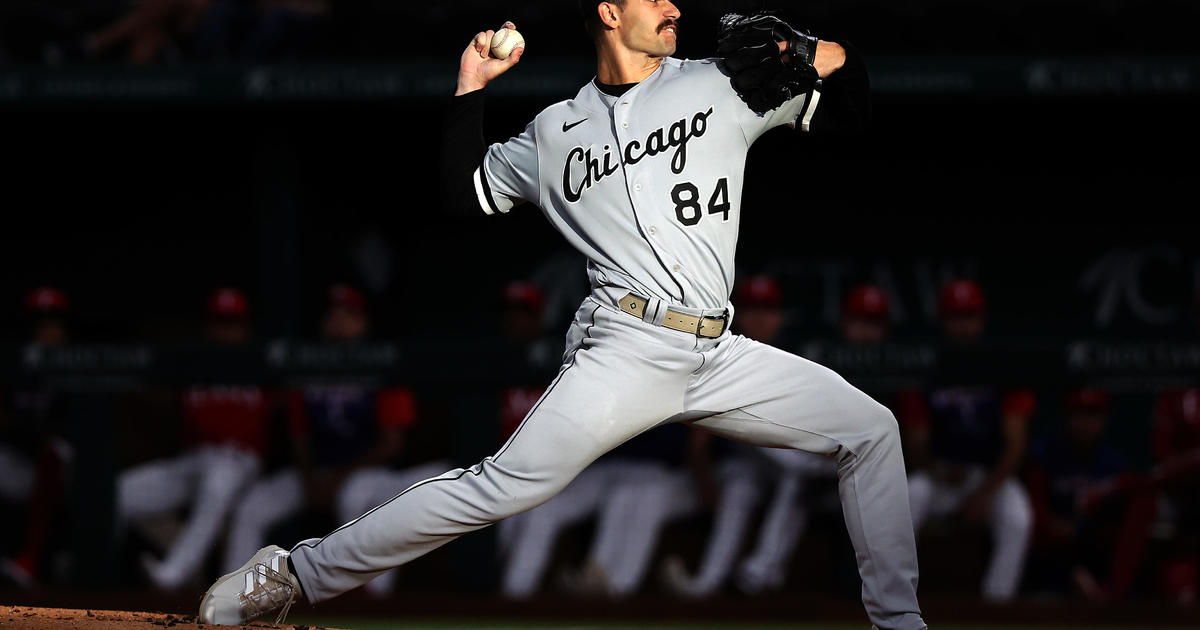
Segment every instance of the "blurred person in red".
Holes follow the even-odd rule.
[[[863,284],[852,289],[845,299],[840,320],[840,326],[843,339],[851,344],[862,345],[879,344],[886,340],[889,333],[890,316],[889,301],[883,289],[873,284]]]
[[[1093,600],[1103,599],[1101,583],[1108,581],[1112,567],[1113,550],[1118,544],[1118,532],[1127,496],[1114,490],[1129,486],[1133,479],[1125,458],[1104,439],[1110,413],[1110,400],[1106,391],[1084,387],[1067,395],[1065,423],[1055,434],[1036,443],[1031,450],[1028,483],[1033,505],[1035,526],[1033,563],[1038,568],[1030,572],[1048,583],[1036,585],[1060,591],[1067,587]]]
[[[117,519],[122,525],[188,508],[187,520],[160,560],[145,555],[141,562],[153,586],[169,590],[182,588],[198,578],[207,556],[220,536],[239,492],[256,478],[262,464],[272,403],[271,397],[261,386],[250,384],[205,384],[188,387],[182,396],[184,451],[177,456],[155,460],[124,470],[117,478]],[[237,348],[252,339],[249,302],[239,289],[226,287],[215,290],[208,300],[206,312],[206,340],[216,348]]]
[[[982,596],[989,601],[1007,601],[1018,593],[1031,534],[1033,515],[1028,493],[1016,477],[1027,451],[1027,426],[1036,405],[1033,393],[1026,389],[1003,389],[988,383],[961,382],[961,374],[947,374],[924,394],[908,393],[898,398],[897,403],[910,462],[909,493],[914,529],[919,531],[928,519],[961,514],[968,523],[990,526],[993,542],[991,558],[983,579]],[[985,328],[985,301],[981,287],[974,280],[958,279],[945,284],[940,293],[940,317],[947,344],[954,352],[968,351],[980,342]]]
[[[37,583],[52,521],[64,494],[68,467],[72,454],[72,447],[65,437],[59,397],[53,389],[43,386],[10,390],[0,406],[0,501],[15,504],[27,503],[26,533],[23,545],[14,557],[0,560],[0,569],[8,579],[21,586],[28,587]],[[60,346],[67,343],[69,303],[66,293],[57,287],[43,286],[33,290],[24,297],[23,308],[28,324],[27,348],[31,351],[41,347]]]
[[[223,560],[223,570],[232,571],[261,547],[273,527],[306,510],[324,511],[347,522],[422,479],[444,472],[447,465],[419,466],[409,470],[392,469],[404,448],[406,431],[417,421],[416,402],[411,390],[401,387],[378,388],[358,382],[333,379],[304,386],[289,396],[289,404],[293,465],[252,484],[236,503]],[[328,289],[327,305],[321,323],[322,338],[329,344],[357,344],[366,340],[371,326],[365,298],[357,288],[337,283]],[[377,593],[389,591],[394,577],[384,573],[367,588]]]
[[[1152,448],[1155,463],[1149,474],[1149,494],[1154,494],[1153,510],[1148,507],[1140,511],[1132,510],[1128,531],[1138,531],[1151,511],[1154,515],[1153,530],[1166,549],[1157,573],[1157,581],[1163,593],[1181,604],[1196,604],[1200,582],[1200,387],[1163,392],[1156,405],[1152,438]],[[1118,582],[1113,584],[1114,595],[1120,596],[1129,585]]]

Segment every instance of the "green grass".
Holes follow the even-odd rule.
[[[308,618],[296,617],[288,622],[300,625],[316,625],[357,630],[526,630],[530,629],[557,630],[645,630],[663,628],[674,630],[869,630],[869,624],[748,623],[744,624],[733,623],[611,622],[580,623],[567,621],[563,622],[499,620],[493,621],[415,621],[363,619]],[[936,630],[1008,630],[1015,627],[1021,630],[1074,630],[1083,626],[1053,626],[1047,625],[1023,626],[988,625],[939,625]],[[1105,626],[1104,630],[1171,630],[1170,627],[1153,626]],[[1185,630],[1181,626],[1173,630]]]

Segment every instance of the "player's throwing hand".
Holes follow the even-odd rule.
[[[524,45],[519,46],[505,59],[494,58],[490,53],[491,44],[495,31],[489,30],[477,34],[463,52],[460,63],[456,96],[480,89],[519,62],[524,50]],[[500,28],[515,29],[515,25],[509,20]]]

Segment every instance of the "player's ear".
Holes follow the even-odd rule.
[[[614,3],[606,2],[602,2],[597,5],[597,10],[602,24],[609,28],[616,28],[619,23],[619,15],[618,11],[619,7]]]

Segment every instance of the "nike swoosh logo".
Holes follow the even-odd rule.
[[[588,118],[585,118],[579,121],[568,125],[568,124],[564,122],[562,127],[562,131],[565,132],[569,131],[572,128],[588,120]]]

